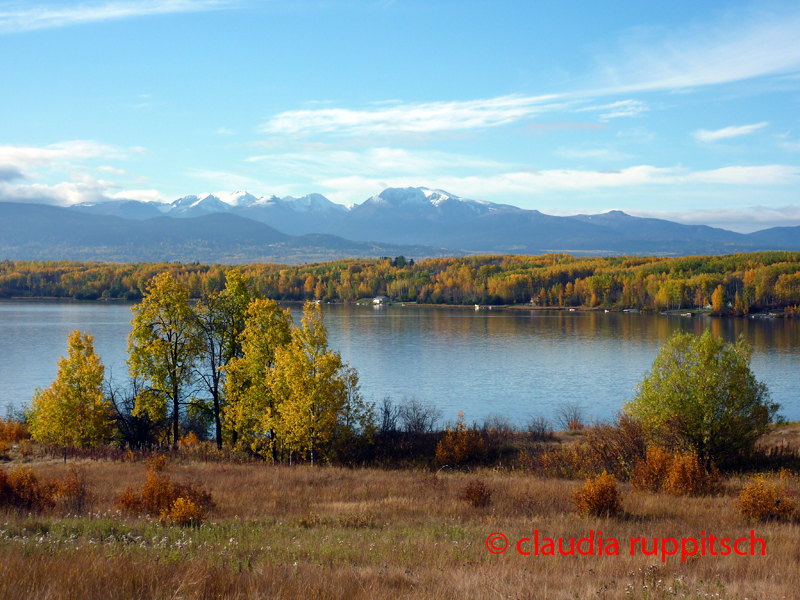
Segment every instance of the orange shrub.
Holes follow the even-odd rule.
[[[488,506],[491,502],[492,492],[481,479],[473,479],[467,483],[461,495],[462,499],[468,502],[477,508],[482,508]]]
[[[470,462],[479,461],[485,457],[486,449],[480,434],[475,427],[467,428],[463,419],[463,412],[459,412],[455,430],[447,428],[443,437],[437,445],[436,450],[436,456],[440,463],[456,466]]]
[[[797,507],[797,501],[789,495],[785,488],[776,486],[767,482],[764,476],[760,475],[750,482],[740,493],[737,506],[741,513],[747,518],[760,521],[777,520],[787,520],[791,518]]]
[[[143,507],[146,512],[153,515],[158,515],[164,510],[169,510],[176,498],[169,476],[154,470],[150,470],[147,474],[147,479],[142,488],[141,497]]]
[[[179,482],[172,484],[173,493],[175,497],[181,497],[185,499],[190,500],[204,511],[212,510],[215,505],[211,493],[203,488],[200,483],[191,481]]]
[[[115,504],[119,509],[132,514],[137,514],[143,512],[143,508],[141,496],[138,494],[128,485],[124,493],[115,500]]]
[[[179,496],[168,509],[162,509],[160,515],[160,520],[163,525],[177,525],[182,527],[195,526],[199,526],[205,518],[204,511],[191,500]]]
[[[721,478],[719,472],[714,465],[707,471],[696,453],[674,453],[665,485],[665,489],[670,493],[678,495],[692,495],[697,496],[711,494],[719,491],[721,484]]]
[[[93,485],[89,480],[87,472],[85,468],[71,465],[69,474],[63,479],[58,481],[56,485],[56,501],[62,509],[72,513],[81,513],[92,505],[95,499],[92,489]]]
[[[146,461],[147,466],[149,471],[160,472],[164,470],[166,466],[166,456],[153,453]]]
[[[636,489],[653,492],[665,491],[677,495],[704,495],[718,492],[721,486],[721,475],[713,463],[708,471],[695,452],[678,452],[672,453],[660,446],[651,446],[647,451],[645,459],[637,463],[634,469],[631,483]]]
[[[599,516],[607,515],[612,516],[619,514],[622,509],[621,502],[622,496],[617,487],[616,478],[605,471],[600,475],[595,477],[589,477],[582,487],[575,491],[573,495],[573,501],[576,511],[580,514]]]
[[[647,450],[645,459],[638,462],[635,467],[632,475],[631,482],[634,488],[645,491],[656,492],[661,490],[667,478],[670,468],[672,460],[672,454],[665,449],[659,446],[651,446]]]
[[[179,439],[179,445],[182,447],[186,447],[200,445],[201,441],[193,431],[192,431]]]
[[[0,419],[0,441],[3,441],[11,443],[17,443],[30,437],[26,424],[15,421],[10,418],[4,419],[6,420]]]
[[[51,483],[40,482],[36,474],[29,468],[18,466],[8,475],[4,477],[6,481],[4,486],[5,490],[2,495],[3,503],[9,506],[26,510],[41,511],[54,506],[56,485]]]
[[[139,495],[129,485],[126,490],[115,502],[116,506],[130,513],[144,512],[153,516],[161,515],[163,520],[165,515],[170,516],[176,501],[180,498],[184,499],[182,505],[186,508],[185,502],[187,501],[204,513],[215,506],[211,494],[200,485],[194,482],[172,483],[169,476],[160,472],[159,468],[163,468],[164,462],[154,459],[150,459],[151,468],[147,473],[147,478]]]

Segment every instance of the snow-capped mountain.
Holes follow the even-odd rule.
[[[188,218],[229,211],[231,206],[212,194],[204,194],[199,196],[192,195],[181,198],[171,203],[169,209],[163,212],[170,216]]]
[[[429,212],[441,212],[449,210],[469,209],[472,214],[484,214],[489,211],[513,207],[482,201],[463,198],[438,189],[431,189],[424,187],[411,187],[407,188],[388,188],[366,200],[363,204],[354,206],[364,209],[370,206],[386,207],[390,206],[396,209],[425,210]]]
[[[290,236],[323,235],[336,236],[357,242],[434,246],[458,251],[539,253],[555,251],[617,253],[710,253],[764,249],[798,249],[797,228],[746,235],[708,227],[689,226],[656,219],[640,219],[615,210],[601,215],[550,216],[535,210],[525,210],[512,206],[460,197],[442,190],[423,187],[387,188],[361,203],[348,207],[332,202],[323,195],[311,194],[301,197],[256,196],[245,191],[185,196],[167,204],[126,200],[74,206],[70,210],[127,218],[141,221],[161,217],[159,227],[168,231],[172,227],[166,218],[219,217],[221,221],[241,217],[262,223]]]

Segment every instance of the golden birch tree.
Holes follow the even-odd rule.
[[[317,461],[321,450],[328,448],[343,434],[352,436],[358,428],[367,427],[370,413],[359,393],[357,374],[343,362],[339,353],[328,349],[327,331],[322,321],[322,313],[319,305],[309,302],[305,304],[301,327],[293,329],[290,343],[278,348],[275,353],[275,365],[268,382],[276,410],[262,416],[262,426],[276,431],[281,442],[290,452],[297,451],[310,457],[312,465]]]
[[[203,343],[195,315],[188,303],[188,290],[173,278],[169,272],[157,275],[149,282],[142,302],[132,308],[134,317],[132,321],[133,328],[128,338],[128,363],[131,377],[145,382],[146,386],[136,399],[135,415],[147,413],[154,421],[170,416],[172,423],[173,445],[177,445],[180,435],[180,407],[184,403],[185,389],[192,381],[195,366],[203,351]]]
[[[45,390],[37,390],[28,413],[29,428],[33,440],[67,446],[93,447],[111,438],[112,429],[111,405],[103,396],[104,367],[99,356],[94,352],[94,336],[75,330],[68,335],[68,357],[62,356],[58,362],[57,379]]]
[[[264,436],[268,437],[274,460],[276,459],[274,442],[276,433],[272,423],[275,418],[275,400],[268,382],[275,364],[276,350],[291,340],[292,319],[290,310],[281,310],[273,300],[256,299],[251,301],[245,312],[244,327],[239,340],[242,355],[232,357],[225,369],[226,376],[225,387],[226,402],[223,410],[226,428],[230,430],[232,445],[246,445],[253,449]]]

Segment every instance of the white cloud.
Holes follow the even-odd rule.
[[[249,162],[266,164],[272,171],[280,173],[305,173],[310,169],[319,174],[323,173],[328,176],[336,176],[350,172],[380,174],[385,177],[394,174],[411,174],[419,177],[450,171],[467,169],[494,170],[512,168],[514,166],[488,159],[458,154],[433,151],[412,152],[405,149],[384,147],[386,148],[371,148],[361,152],[345,150],[329,150],[323,147],[315,151],[307,149],[303,152],[254,156],[247,159]]]
[[[67,6],[56,4],[46,4],[35,7],[29,7],[12,10],[0,10],[0,33],[13,33],[41,29],[63,27],[73,25],[144,16],[203,11],[221,8],[229,3],[218,0],[141,0],[139,1],[114,1],[102,3],[84,3]]]
[[[145,202],[164,202],[166,201],[157,190],[126,190],[117,193],[111,196],[110,199],[121,200],[119,199],[129,200],[133,200]]]
[[[116,182],[97,179],[88,174],[86,165],[80,165],[83,161],[101,158],[125,158],[125,151],[116,147],[85,140],[72,140],[49,145],[43,147],[0,145],[0,200],[22,202],[37,202],[59,205],[68,205],[85,202],[101,202],[119,198],[142,199],[154,199],[159,195],[153,190],[140,190],[118,191],[123,187]],[[52,185],[42,183],[22,184],[11,184],[16,179],[31,179],[30,172],[38,172],[47,170],[49,177],[62,177],[66,175],[71,180]],[[147,178],[135,176],[122,169],[107,165],[99,165],[95,168],[101,172],[129,178],[129,182],[143,183]],[[141,149],[130,149],[137,152]]]
[[[718,130],[710,131],[703,129],[698,130],[693,134],[695,138],[702,142],[711,143],[720,140],[749,134],[768,126],[769,122],[762,122],[760,123],[742,126],[730,126]]]
[[[48,166],[58,162],[67,162],[73,160],[106,156],[119,156],[122,152],[116,148],[91,141],[76,140],[63,142],[42,147],[14,146],[0,146],[0,169],[13,167],[23,171],[38,166]]]
[[[604,111],[608,111],[600,115],[600,120],[607,120],[620,117],[634,117],[650,110],[648,106],[643,101],[629,99],[614,102],[604,105],[584,107],[575,110],[575,112]]]
[[[38,203],[62,206],[66,206],[82,203],[97,203],[111,200],[126,199],[148,201],[163,201],[159,193],[155,190],[132,190],[116,191],[121,187],[113,182],[95,179],[89,176],[84,176],[76,181],[64,182],[51,186],[42,184],[16,185],[0,182],[0,201],[30,203]]]
[[[800,70],[800,12],[796,8],[784,13],[749,10],[738,10],[730,13],[718,25],[703,23],[676,33],[663,35],[661,30],[635,30],[635,38],[623,42],[614,54],[599,58],[600,68],[591,87],[599,87],[606,93],[626,93],[636,91],[677,90],[738,81],[769,75],[792,73]],[[653,39],[660,34],[661,39]]]
[[[469,101],[438,102],[415,104],[403,104],[368,110],[355,110],[335,108],[289,111],[281,113],[270,119],[261,126],[260,130],[265,133],[285,135],[318,133],[337,133],[348,136],[370,134],[425,133],[440,131],[452,131],[485,128],[508,124],[543,113],[565,108],[567,104],[563,102],[555,102],[560,96],[550,95],[533,97],[509,96]]]
[[[649,186],[664,188],[682,186],[686,189],[694,189],[705,184],[741,186],[774,186],[800,183],[800,167],[777,165],[758,167],[736,167],[694,172],[678,167],[663,168],[646,165],[640,165],[619,170],[586,170],[562,169],[506,172],[487,175],[444,175],[431,172],[427,174],[415,173],[402,174],[386,173],[351,173],[336,175],[326,172],[318,172],[311,175],[314,185],[327,188],[326,195],[332,200],[343,203],[359,201],[387,187],[425,186],[449,190],[453,193],[473,198],[498,202],[508,202],[508,198],[533,200],[544,195],[564,193],[598,193],[605,190],[618,190]]]
[[[682,177],[679,181],[703,183],[715,183],[730,185],[776,185],[797,183],[800,175],[800,167],[785,165],[766,165],[762,166],[733,166],[704,171],[693,172]]]

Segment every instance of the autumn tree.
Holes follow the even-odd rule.
[[[137,396],[135,414],[148,413],[154,421],[167,417],[172,421],[172,440],[175,447],[180,437],[180,408],[185,402],[186,387],[192,382],[195,367],[203,351],[203,343],[195,315],[188,303],[188,290],[168,273],[160,273],[147,284],[142,302],[132,308],[133,315],[132,330],[128,337],[128,364],[131,377],[145,382],[146,386]]]
[[[75,329],[68,336],[68,357],[60,357],[56,380],[45,390],[37,390],[28,413],[28,426],[33,439],[43,442],[64,445],[66,461],[66,447],[70,445],[85,447],[95,446],[109,439],[111,435],[113,422],[110,404],[105,400],[103,391],[104,367],[99,356],[95,353],[93,336]]]
[[[330,447],[336,438],[346,437],[371,426],[372,412],[358,392],[358,375],[343,362],[339,353],[329,349],[327,332],[319,305],[310,302],[305,304],[301,327],[293,328],[290,343],[278,347],[275,352],[275,365],[268,380],[269,387],[276,410],[263,415],[261,428],[278,431],[282,444],[291,452],[297,451],[310,457],[312,465],[317,461],[321,451]]]
[[[241,271],[231,270],[226,275],[226,288],[220,292],[212,292],[203,296],[195,308],[198,328],[204,345],[203,359],[197,370],[197,376],[211,396],[211,408],[215,425],[215,436],[218,449],[222,447],[222,410],[224,399],[226,368],[230,361],[242,357],[242,344],[241,335],[245,328],[246,311],[250,302],[250,294]]]
[[[664,345],[655,360],[652,368],[638,387],[636,398],[625,407],[625,412],[638,419],[654,433],[667,432],[706,459],[720,462],[752,448],[759,437],[767,432],[780,406],[771,401],[766,385],[758,381],[750,369],[751,349],[741,340],[734,345],[714,338],[709,329],[700,336],[678,332]]]
[[[254,446],[262,433],[268,438],[274,460],[276,461],[275,430],[271,423],[275,416],[276,406],[268,381],[275,364],[275,355],[278,348],[290,342],[291,338],[292,318],[289,309],[281,310],[273,300],[256,299],[251,301],[244,314],[244,328],[238,339],[241,349],[240,356],[233,356],[225,368],[226,379],[225,383],[226,403],[224,409],[225,425],[231,432],[231,442],[234,447],[238,443]],[[266,427],[261,426],[261,421],[266,421]]]
[[[713,312],[716,314],[721,314],[724,312],[727,300],[726,294],[724,289],[722,285],[718,285],[711,298]]]

